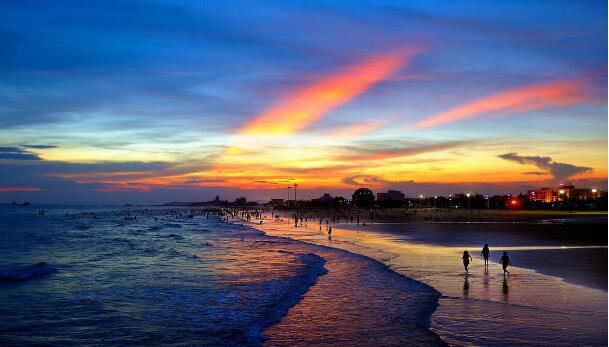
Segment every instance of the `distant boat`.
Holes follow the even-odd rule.
[[[29,206],[30,204],[30,202],[26,202],[28,201],[24,202],[20,204],[17,205],[19,206]]]
[[[125,207],[131,207],[134,205],[132,204],[124,204]]]

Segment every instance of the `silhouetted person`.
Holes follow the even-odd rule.
[[[465,269],[466,275],[468,272],[468,267],[471,259],[472,261],[473,259],[470,254],[469,254],[467,250],[465,251],[464,252],[462,258],[464,267]]]
[[[328,239],[331,239],[332,237],[332,227],[329,227],[328,230]]]
[[[503,266],[504,276],[506,272],[509,276],[510,272],[507,269],[508,265],[511,265],[510,259],[507,252],[503,252],[503,255],[500,260],[500,264]]]
[[[485,267],[488,267],[488,262],[490,254],[490,250],[489,249],[488,244],[485,244],[482,250],[481,255],[482,255],[484,259],[484,263]]]

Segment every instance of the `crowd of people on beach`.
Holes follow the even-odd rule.
[[[110,212],[117,216],[121,216],[126,220],[135,220],[138,216],[151,217],[157,220],[159,216],[178,218],[183,217],[193,218],[196,215],[203,215],[208,219],[212,214],[217,216],[221,219],[228,220],[239,217],[249,222],[254,218],[260,220],[259,223],[263,224],[265,210],[243,210],[235,209],[183,208],[153,209],[146,208],[144,209],[129,209]],[[322,232],[322,224],[325,224],[325,229],[328,240],[332,240],[333,229],[330,223],[335,223],[340,222],[340,217],[334,216],[330,217],[322,216],[310,216],[313,218],[318,219],[319,231]],[[499,262],[502,266],[504,276],[511,274],[507,267],[512,264],[508,252],[504,252]],[[490,251],[488,244],[485,244],[480,252],[484,262],[485,273],[488,271]],[[465,274],[469,275],[469,266],[473,259],[468,250],[465,250],[461,258],[464,266]],[[294,215],[294,226],[308,226],[309,216],[302,215]],[[355,213],[349,216],[343,217],[346,223],[353,223],[360,224],[360,216]],[[90,212],[84,212],[80,213],[96,219],[100,217],[100,213]],[[270,217],[278,221],[284,221],[279,214],[272,212]],[[66,217],[74,219],[79,217],[77,215],[67,213]]]
[[[331,223],[333,224],[341,221],[341,216],[334,215],[330,217],[326,216],[314,214],[310,217],[318,222],[319,231],[323,233],[323,229],[322,225],[325,224],[325,230],[328,240],[331,241],[333,231]],[[296,213],[292,216],[295,227],[308,225],[309,216],[303,213]],[[499,261],[502,266],[504,275],[511,275],[507,267],[511,265],[511,261],[508,252],[503,252],[503,254]],[[488,244],[484,244],[481,253],[483,259],[485,272],[486,274],[488,271],[489,262],[490,256],[490,250]],[[366,224],[361,222],[359,214],[354,213],[342,217],[345,223],[352,223],[365,226]],[[469,266],[473,259],[468,250],[464,250],[462,258],[466,276],[469,274]],[[282,222],[284,221],[282,217],[279,213],[271,212],[271,219]],[[250,212],[241,212],[243,217],[249,222]],[[258,218],[262,217],[264,214],[256,210],[253,214]],[[290,223],[290,216],[288,215],[288,223]]]
[[[330,223],[334,224],[341,221],[341,216],[334,215],[330,217],[321,215],[321,216],[313,214],[312,219],[317,219],[318,223],[319,231],[323,233],[323,229],[322,225],[325,224],[325,230],[328,240],[331,241],[333,230]],[[294,213],[293,218],[295,227],[308,225],[309,216],[302,213]],[[509,275],[508,266],[511,266],[511,260],[507,252],[503,252],[503,254],[499,261],[502,266],[504,275]],[[490,254],[490,250],[488,244],[485,244],[482,249],[481,254],[484,264],[485,273],[487,273],[489,264]],[[365,223],[361,223],[359,214],[354,213],[342,217],[345,223],[353,223],[359,225],[366,225]],[[465,250],[462,255],[462,259],[466,275],[469,274],[469,268],[470,262],[474,260],[467,250]],[[272,212],[271,218],[280,221],[284,221],[278,213]],[[256,211],[258,217],[262,216],[262,214]],[[290,219],[288,215],[288,223],[290,223]]]
[[[134,220],[140,217],[145,217],[152,218],[156,221],[161,217],[177,219],[180,218],[192,218],[196,215],[203,215],[208,219],[213,215],[222,220],[228,221],[236,217],[240,217],[244,220],[249,222],[253,219],[257,220],[260,225],[267,216],[266,213],[271,212],[271,219],[279,222],[283,222],[285,217],[273,211],[264,210],[213,208],[170,208],[158,209],[144,208],[142,209],[128,209],[117,211],[95,212],[81,212],[80,214],[68,213],[64,214],[67,218],[74,219],[81,217],[89,217],[97,219],[108,213],[126,220]],[[309,217],[319,223],[319,231],[323,233],[322,225],[325,224],[325,232],[329,241],[332,241],[332,237],[333,231],[332,224],[336,223],[341,221],[341,216],[333,216],[294,214],[294,226],[307,226],[309,221]],[[483,258],[485,273],[487,275],[490,256],[490,249],[488,244],[484,244],[480,254]],[[503,252],[503,254],[499,261],[502,266],[504,276],[511,274],[507,267],[511,265],[510,257],[507,252]],[[462,260],[466,276],[469,275],[469,266],[473,259],[468,250],[465,250],[461,258]],[[344,222],[360,225],[360,216],[354,213],[348,216],[342,216]],[[290,216],[286,222],[290,223]],[[44,213],[39,213],[39,215],[44,215]]]

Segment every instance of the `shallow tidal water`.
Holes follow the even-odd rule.
[[[470,274],[465,276],[460,260],[464,247],[415,242],[394,234],[367,230],[351,230],[334,227],[332,241],[328,239],[324,228],[320,231],[315,223],[307,227],[295,228],[286,222],[278,222],[267,219],[265,224],[258,227],[269,235],[282,236],[317,244],[329,246],[368,256],[382,262],[398,273],[432,286],[441,293],[438,307],[432,316],[431,329],[447,344],[459,346],[479,345],[490,346],[521,345],[540,346],[572,346],[576,345],[603,346],[607,344],[607,291],[566,282],[560,278],[541,274],[531,269],[513,267],[511,276],[503,276],[500,265],[491,261],[487,272],[479,258],[475,258],[470,268]],[[527,247],[513,247],[518,250]]]
[[[121,345],[280,346],[341,345],[345,346],[418,344],[437,345],[445,344],[429,328],[431,314],[436,308],[440,293],[428,285],[398,274],[383,264],[363,256],[328,247],[315,245],[280,237],[267,236],[254,229],[221,221],[218,216],[187,209],[126,209],[83,207],[44,207],[45,215],[38,215],[38,209],[2,205],[0,209],[0,331],[0,345]],[[35,273],[23,268],[40,262],[47,263]]]

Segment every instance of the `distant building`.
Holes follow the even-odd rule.
[[[400,191],[394,190],[387,190],[389,191],[382,193],[384,192],[377,193],[377,201],[382,202],[392,202],[403,201],[406,199],[405,194]]]
[[[529,201],[550,203],[555,202],[569,200],[585,200],[600,197],[602,193],[600,190],[594,189],[577,189],[572,185],[560,184],[557,189],[547,188],[543,188],[535,190],[528,190],[527,194]]]
[[[284,206],[285,205],[284,201],[286,201],[283,199],[271,199],[269,203],[269,205],[273,206],[275,208],[279,208]]]
[[[558,201],[558,194],[557,190],[549,188],[540,188],[542,189],[532,190],[528,190],[527,193],[529,201],[551,202]]]

